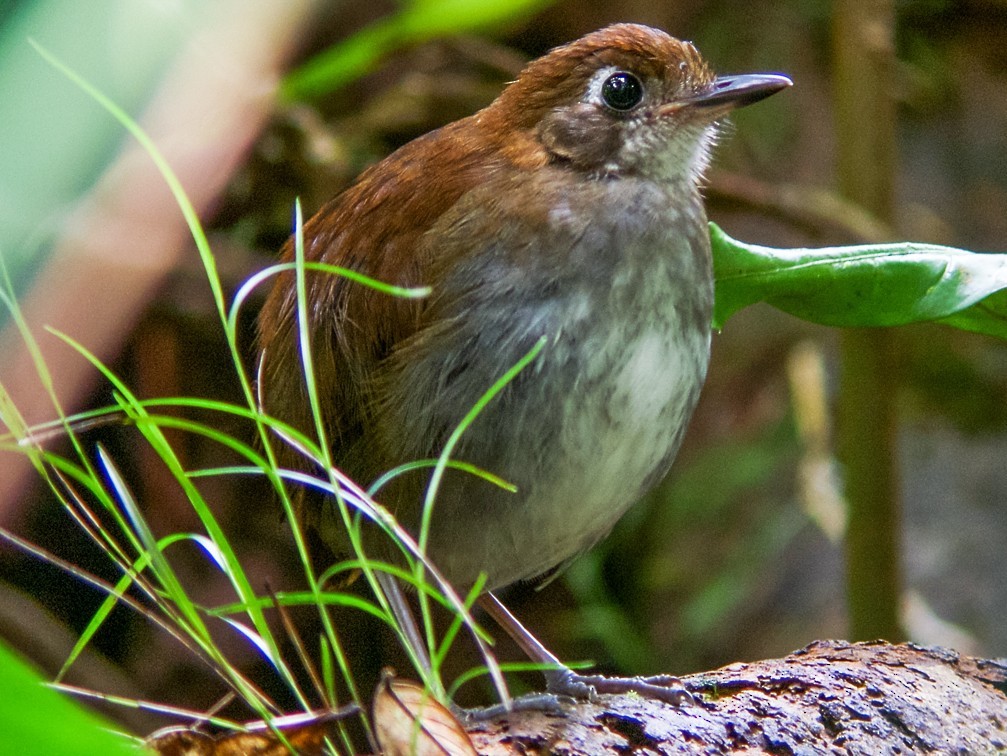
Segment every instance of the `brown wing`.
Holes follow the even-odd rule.
[[[423,286],[435,283],[424,278],[432,262],[419,254],[420,240],[433,223],[489,170],[498,169],[502,151],[471,135],[480,130],[477,115],[416,139],[363,173],[355,184],[327,204],[304,225],[306,259],[350,268],[388,283],[405,286]],[[337,275],[309,272],[307,280],[309,307],[308,315],[317,388],[323,404],[322,412],[336,461],[366,484],[366,478],[382,472],[382,461],[360,447],[366,443],[370,407],[374,404],[370,379],[377,365],[419,329],[425,301],[392,297]],[[259,317],[259,348],[263,363],[260,391],[267,412],[308,432],[313,428],[299,351],[294,274],[290,272],[279,275]],[[282,261],[291,263],[295,257],[292,237],[282,249]],[[436,255],[436,245],[426,244],[426,258]],[[289,453],[283,463],[303,468]]]

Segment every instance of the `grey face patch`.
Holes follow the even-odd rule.
[[[686,113],[663,113],[659,107],[672,101],[677,93],[665,91],[665,85],[657,79],[640,77],[633,71],[613,65],[599,67],[589,78],[579,103],[557,107],[545,115],[538,124],[538,136],[544,147],[557,159],[585,172],[598,176],[640,175],[660,181],[699,182],[706,171],[717,128],[712,124],[694,120]],[[623,71],[636,77],[643,87],[643,96],[639,104],[625,111],[617,111],[605,103],[604,90],[607,80]]]

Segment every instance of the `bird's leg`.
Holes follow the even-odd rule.
[[[520,622],[492,593],[488,591],[477,600],[483,608],[518,645],[531,660],[552,667],[544,671],[548,694],[552,695],[555,707],[557,697],[593,700],[597,694],[619,694],[633,692],[645,697],[679,705],[688,702],[694,702],[694,698],[677,677],[666,675],[647,677],[613,677],[598,675],[580,675],[565,665],[528,631]],[[532,705],[521,708],[543,708]],[[513,703],[517,704],[524,699],[518,699]]]
[[[378,570],[375,575],[389,603],[390,608],[403,633],[404,639],[418,664],[427,672],[432,668],[425,644],[417,626],[414,615],[397,580],[388,573]]]
[[[478,602],[487,613],[518,645],[530,660],[548,666],[542,671],[546,681],[546,692],[523,695],[506,703],[479,709],[463,709],[452,707],[457,716],[470,721],[491,719],[512,711],[531,710],[559,711],[563,699],[594,700],[598,694],[623,694],[629,692],[678,705],[695,700],[677,677],[666,675],[647,677],[616,677],[578,674],[565,665],[540,642],[492,593],[488,592],[479,597]],[[392,576],[378,571],[377,576],[388,599],[390,608],[400,624],[405,639],[417,661],[426,670],[430,669],[429,658],[412,611],[397,581]]]

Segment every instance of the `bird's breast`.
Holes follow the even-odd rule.
[[[689,255],[702,262],[703,254],[694,254],[680,237],[667,249],[650,249],[633,271],[614,268],[604,287],[594,281],[562,287],[554,298],[527,311],[523,305],[512,308],[510,327],[499,323],[502,335],[490,357],[498,374],[515,362],[537,332],[548,339],[538,358],[484,413],[469,430],[459,454],[518,485],[517,494],[489,490],[486,484],[475,502],[470,488],[456,510],[470,548],[451,548],[450,559],[472,560],[462,572],[479,567],[490,572],[490,585],[502,585],[539,574],[580,553],[604,536],[629,506],[664,475],[676,453],[699,396],[709,358],[712,279],[705,267],[685,272],[680,261],[666,257]],[[456,540],[461,530],[450,526],[450,537]]]
[[[527,230],[519,209],[494,242],[453,269],[445,290],[462,293],[444,297],[435,322],[443,324],[437,338],[418,341],[408,355],[409,379],[395,383],[401,391],[389,405],[388,428],[402,430],[396,438],[444,438],[482,394],[543,336],[546,344],[535,360],[487,405],[463,434],[453,456],[496,474],[518,486],[513,494],[461,472],[445,479],[435,505],[431,550],[436,562],[460,584],[471,583],[480,572],[488,573],[490,588],[538,575],[580,553],[606,534],[625,510],[666,472],[680,443],[704,380],[709,355],[712,278],[708,239],[701,208],[685,216],[666,193],[646,186],[617,191],[608,202],[590,204],[598,213],[586,213],[583,197],[558,195],[544,229]],[[439,448],[401,449],[402,460],[437,455]],[[473,230],[458,223],[449,228],[459,234]],[[439,241],[455,243],[451,232]]]
[[[510,544],[530,564],[574,556],[604,536],[629,506],[664,475],[678,449],[702,388],[709,357],[710,335],[705,281],[695,281],[695,291],[681,292],[657,267],[649,278],[632,276],[595,304],[588,320],[568,324],[555,344],[555,363],[544,361],[542,380],[557,387],[551,398],[552,411],[530,420],[522,435],[532,437],[544,435],[552,439],[547,459],[524,458],[515,467],[547,468],[528,489],[519,519],[512,520]]]

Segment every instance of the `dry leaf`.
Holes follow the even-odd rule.
[[[385,756],[476,756],[476,752],[465,730],[451,712],[437,701],[420,685],[414,682],[394,678],[391,672],[386,670],[376,691],[373,706],[373,722],[376,736]]]
[[[161,729],[150,735],[144,744],[153,749],[161,756],[243,756],[249,754],[260,756],[286,756],[291,752],[264,721],[259,720],[245,725],[246,730],[242,732],[225,733],[215,736],[191,728],[175,726]],[[277,718],[272,723],[275,728],[281,731],[289,744],[302,756],[321,756],[324,752],[324,743],[332,722],[356,712],[356,707],[345,707],[337,711],[312,712]]]

